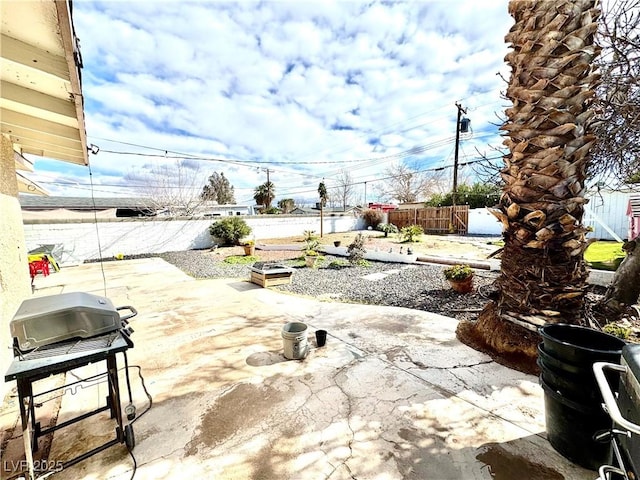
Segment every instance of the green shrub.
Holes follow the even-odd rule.
[[[341,260],[333,260],[326,268],[339,270],[345,268],[349,266],[348,262]]]
[[[362,212],[362,217],[366,227],[370,227],[374,228],[375,227],[382,222],[383,216],[382,212],[378,210],[371,209],[367,209]]]
[[[349,245],[347,249],[349,262],[353,265],[354,264],[359,264],[359,262],[364,260],[364,256],[366,252],[364,245],[365,241],[365,238],[362,233],[358,233],[354,239],[354,241]]]
[[[252,264],[258,261],[258,257],[254,256],[246,256],[230,256],[225,258],[224,261],[225,263],[233,265],[237,265]]]
[[[423,229],[420,225],[410,225],[401,229],[400,233],[401,237],[404,242],[410,242],[419,241],[415,238],[420,236],[424,233]]]
[[[631,332],[631,328],[625,327],[621,325],[611,323],[604,326],[602,330],[606,333],[613,335],[621,339],[626,339],[630,336]]]
[[[461,264],[457,264],[450,267],[445,268],[443,272],[446,279],[458,281],[463,280],[473,275],[473,271],[469,265]]]
[[[252,231],[245,221],[237,216],[233,216],[216,221],[209,227],[209,231],[212,236],[223,240],[226,245],[235,245],[239,243],[240,238],[249,235]]]
[[[389,233],[396,234],[398,233],[398,229],[396,225],[392,224],[387,224],[381,223],[376,226],[376,230],[384,232],[386,238],[387,237]]]

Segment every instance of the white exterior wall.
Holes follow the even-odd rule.
[[[216,219],[139,219],[135,218],[93,222],[88,221],[55,223],[40,221],[25,221],[24,228],[28,251],[44,244],[58,244],[63,245],[61,264],[76,264],[88,259],[109,258],[118,254],[131,255],[209,248],[214,243],[207,229]],[[281,238],[301,235],[306,230],[320,231],[320,218],[316,216],[268,216],[243,217],[252,230],[252,235],[258,242],[262,238]],[[344,232],[354,230],[358,219],[352,216],[329,216],[324,218],[324,233]]]
[[[250,205],[207,205],[205,204],[200,206],[196,207],[194,216],[199,217],[211,217],[239,215],[254,215],[255,213],[254,207]]]
[[[600,192],[589,192],[586,196],[589,201],[586,206],[583,221],[584,224],[593,228],[593,231],[587,234],[587,238],[592,238],[608,240],[615,240],[614,236],[602,226],[602,222],[617,234],[621,239],[626,239],[629,233],[629,218],[626,214],[630,195],[630,191],[602,191]]]
[[[502,225],[496,217],[490,213],[487,208],[477,208],[475,209],[470,209],[468,213],[468,235],[489,235],[502,236]]]
[[[0,138],[0,269],[0,372],[6,372],[13,359],[12,348],[12,340],[10,335],[9,324],[23,300],[28,299],[32,295],[28,266],[28,259],[24,232],[22,227],[21,208],[18,199],[18,186],[15,167],[14,152],[11,140],[5,135],[1,133]],[[4,397],[6,392],[15,384],[0,382],[0,402]]]
[[[626,191],[602,191],[598,193],[590,192],[586,197],[589,201],[586,206],[583,222],[586,226],[593,228],[592,232],[588,233],[586,237],[607,240],[615,240],[613,235],[603,227],[603,223],[622,239],[626,239],[629,233],[629,218],[626,214],[630,193]],[[485,208],[469,209],[469,216],[468,235],[501,235],[502,229],[501,223]]]

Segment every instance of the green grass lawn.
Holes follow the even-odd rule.
[[[608,270],[616,270],[625,255],[621,248],[623,244],[620,242],[608,241],[596,241],[589,246],[585,252],[584,257],[586,261],[592,268]]]
[[[623,244],[620,242],[608,241],[596,241],[588,247],[584,255],[585,260],[591,268],[615,271],[625,256],[621,248]],[[501,246],[505,245],[503,241],[498,241],[494,242],[487,242],[490,244]]]

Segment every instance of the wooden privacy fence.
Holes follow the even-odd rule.
[[[396,226],[400,229],[406,226],[415,225],[420,225],[423,229],[425,233],[438,234],[454,233],[464,235],[468,232],[468,216],[469,209],[468,205],[463,205],[452,207],[429,207],[414,209],[399,209],[388,212],[388,221]]]

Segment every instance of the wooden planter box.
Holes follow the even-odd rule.
[[[263,287],[267,287],[286,284],[290,284],[293,270],[289,268],[280,266],[272,266],[270,267],[267,265],[263,268],[252,267],[251,272],[250,281],[255,284],[259,285]]]

